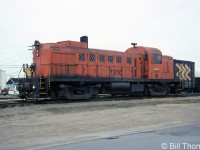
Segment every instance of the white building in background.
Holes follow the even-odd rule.
[[[0,69],[0,89],[6,88],[6,71]]]

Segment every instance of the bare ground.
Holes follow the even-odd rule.
[[[200,122],[200,97],[188,97],[184,98],[164,98],[142,99],[110,101],[86,102],[70,103],[48,104],[42,104],[26,106],[0,109],[0,149],[35,149],[48,146],[85,140],[99,138],[103,138],[111,136],[136,132],[150,131],[180,125]]]

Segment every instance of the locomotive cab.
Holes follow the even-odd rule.
[[[171,91],[172,91],[171,88],[173,85],[172,81],[174,77],[173,68],[173,58],[169,56],[163,56],[160,50],[156,49],[157,48],[141,47],[142,46],[134,47],[128,49],[126,52],[132,53],[143,54],[144,58],[143,62],[143,68],[144,74],[143,72],[144,83],[143,83],[145,88],[144,89],[145,95],[165,95]]]
[[[146,54],[147,52],[148,54],[148,60],[144,60],[147,61],[145,69],[145,72],[148,79],[173,79],[174,76],[173,71],[173,58],[169,56],[162,55],[161,51],[157,49],[147,48]]]
[[[156,79],[154,80],[161,79],[173,79],[173,58],[168,56],[163,56],[160,50],[159,50],[155,48],[143,47],[137,46],[139,47],[133,47],[128,49],[126,52],[136,53],[141,54],[141,52],[144,56],[143,64],[144,76],[145,79],[151,79],[149,80]]]

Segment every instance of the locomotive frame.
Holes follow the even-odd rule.
[[[67,99],[88,99],[99,94],[126,95],[166,95],[169,93],[176,93],[181,90],[186,89],[185,87],[181,86],[183,82],[184,78],[178,77],[175,75],[183,75],[186,73],[190,76],[194,70],[190,69],[190,72],[175,70],[174,61],[172,57],[162,55],[161,51],[155,48],[144,47],[136,46],[135,42],[132,47],[123,52],[94,49],[88,49],[88,36],[82,36],[80,42],[70,41],[66,41],[54,43],[48,43],[42,44],[38,41],[35,41],[33,55],[33,64],[29,66],[27,65],[23,65],[24,71],[26,74],[26,78],[19,80],[20,94],[20,98],[43,98],[60,99],[58,98]],[[193,82],[193,78],[190,78],[189,82]],[[194,88],[191,85],[189,89]]]

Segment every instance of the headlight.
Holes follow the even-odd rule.
[[[36,86],[34,85],[31,87],[34,89],[36,89]]]

